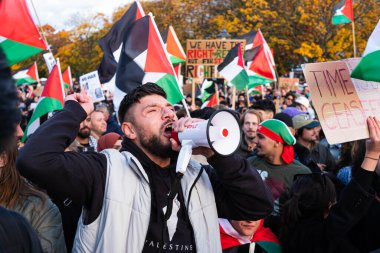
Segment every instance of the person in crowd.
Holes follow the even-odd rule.
[[[105,149],[109,149],[110,148],[118,150],[122,149],[121,148],[122,138],[123,137],[118,134],[113,132],[110,132],[100,137],[97,144],[97,151],[100,152]]]
[[[119,117],[125,137],[120,151],[108,149],[100,153],[91,152],[85,153],[64,152],[65,147],[75,138],[80,124],[94,108],[91,98],[85,94],[74,94],[67,97],[64,108],[48,121],[41,125],[21,150],[18,165],[23,175],[50,191],[69,196],[84,205],[73,248],[73,252],[156,252],[160,251],[181,252],[221,252],[218,217],[229,218],[240,220],[260,220],[271,212],[273,207],[272,196],[267,190],[256,169],[250,167],[246,160],[232,155],[225,157],[216,154],[209,148],[201,147],[194,149],[193,153],[206,155],[211,166],[204,170],[197,162],[191,161],[183,175],[175,172],[176,162],[180,146],[171,136],[172,131],[180,132],[189,124],[201,120],[188,118],[177,119],[173,108],[166,99],[166,95],[162,88],[151,82],[138,87],[126,95],[120,104]]]
[[[336,163],[334,158],[331,154],[328,148],[318,143],[318,139],[320,127],[320,121],[310,119],[307,114],[301,114],[293,117],[292,119],[294,128],[296,129],[296,136],[297,142],[294,148],[296,155],[297,159],[303,164],[311,168],[315,168],[310,164],[316,164],[320,171],[325,171],[334,172],[335,170]]]
[[[294,102],[295,103],[295,107],[300,111],[306,113],[308,112],[308,108],[310,107],[310,103],[309,99],[304,96],[300,95],[302,96],[297,97]]]
[[[313,108],[312,109],[310,101],[307,97],[300,95],[302,96],[297,97],[294,102],[295,102],[295,107],[299,110],[307,114],[309,114],[310,118],[314,119],[315,117],[315,112]]]
[[[22,177],[20,176],[16,166],[17,147],[15,143],[12,145],[8,145],[0,155],[0,187],[1,191],[0,200],[0,205],[6,208],[17,212],[24,216],[36,231],[41,242],[42,248],[44,252],[66,252],[65,242],[63,233],[61,215],[57,207],[51,201],[46,194],[38,190],[30,184]]]
[[[328,142],[324,132],[323,129],[320,129],[319,134],[319,143],[329,149],[330,152],[334,158],[335,162],[336,162],[339,160],[340,152],[342,146],[343,145],[339,143],[335,144],[331,144]]]
[[[294,175],[302,173],[310,173],[311,171],[305,166],[293,158],[294,156],[293,145],[297,142],[288,127],[281,121],[274,119],[262,121],[257,130],[256,145],[257,156],[248,158],[248,162],[254,167],[258,168],[260,174],[263,179],[270,189],[275,200],[275,203],[273,215],[278,216],[279,214],[279,199],[281,195],[286,189],[290,187],[293,182]]]
[[[16,145],[15,135],[16,129],[20,122],[20,112],[18,108],[19,94],[16,90],[16,86],[12,78],[11,71],[8,65],[5,55],[0,46],[0,130],[0,154],[2,154],[9,146]],[[29,252],[38,253],[42,252],[41,243],[36,233],[26,219],[16,212],[10,211],[0,206],[0,252]],[[0,168],[0,170],[0,176],[2,173]]]
[[[295,107],[288,107],[281,112],[284,113],[290,116],[290,117],[294,117],[295,115],[302,114],[306,114],[306,113],[301,111]]]
[[[89,152],[96,151],[97,149],[97,141],[91,134],[91,117],[87,115],[86,119],[81,122],[80,125],[77,135],[74,142],[71,144],[73,148],[69,147],[74,151],[85,152]]]
[[[376,192],[373,188],[375,181],[379,182],[375,170],[377,166],[380,154],[380,121],[370,116],[367,120],[370,138],[366,145],[364,159],[353,175],[352,179],[342,192],[338,201],[334,186],[326,173],[315,173],[304,175],[297,175],[284,204],[281,214],[283,223],[280,240],[283,248],[283,252],[323,253],[328,252],[371,252],[380,247],[378,240],[373,233],[377,234],[379,222],[378,213],[371,213],[371,209],[376,201]],[[371,222],[377,224],[370,229],[366,227],[357,227],[363,224],[367,225]],[[367,240],[372,240],[374,248],[368,247]],[[360,239],[348,236],[351,232],[360,237]],[[368,220],[365,224],[362,219]]]
[[[105,119],[107,123],[107,128],[106,133],[114,132],[122,136],[123,134],[119,124],[118,123],[115,115],[111,113],[109,107],[104,103],[99,103],[101,104],[97,104],[95,108],[97,112],[98,111],[102,111],[104,115]]]
[[[261,122],[262,121],[261,116],[258,112],[252,109],[248,109],[240,118],[240,125],[242,132],[242,137],[240,145],[236,152],[238,154],[243,158],[246,158],[253,155],[253,152],[256,146],[255,140],[258,126]]]
[[[15,133],[16,143],[17,149],[20,149],[21,148],[23,144],[22,144],[21,140],[24,135],[24,133],[20,125],[20,123],[18,123],[16,127]]]
[[[276,112],[275,105],[272,100],[263,99],[265,100],[260,100],[254,103],[250,108],[255,110],[260,113],[261,116],[263,121],[268,119],[272,119]]]
[[[101,111],[96,111],[96,110],[92,112],[90,116],[90,120],[91,136],[93,136],[97,142],[99,138],[106,132],[107,128],[107,124],[105,120],[104,113]]]
[[[276,235],[268,228],[264,227],[264,221],[263,219],[255,221],[240,221],[223,219],[219,218],[219,226],[223,253],[249,253],[253,252],[260,253],[282,253],[280,243]]]
[[[278,113],[274,116],[274,120],[275,119],[279,120],[285,123],[289,129],[293,136],[295,136],[295,130],[293,124],[292,117],[287,114],[283,112],[279,113]]]
[[[294,107],[294,103],[295,97],[294,93],[291,91],[290,91],[285,94],[283,103],[281,107],[282,111],[283,110],[289,107]]]

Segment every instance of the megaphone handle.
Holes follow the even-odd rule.
[[[179,154],[176,167],[176,172],[179,172],[183,174],[185,173],[188,165],[191,158],[192,152],[192,145],[186,144],[186,141],[182,141],[182,146],[180,151]]]

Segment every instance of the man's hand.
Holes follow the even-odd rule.
[[[368,117],[367,122],[368,127],[369,131],[369,135],[370,139],[366,141],[366,156],[370,156],[374,158],[379,158],[380,152],[380,121],[375,117]]]
[[[204,121],[203,119],[185,117],[174,122],[172,127],[173,131],[177,132],[181,132],[185,130],[187,126],[188,126],[194,123]],[[207,158],[208,158],[214,155],[214,153],[211,148],[202,147],[198,147],[193,149],[193,154],[196,155],[203,155]],[[181,147],[175,140],[171,138],[170,140],[172,144],[172,149],[176,151],[180,151]]]
[[[65,101],[73,100],[74,101],[78,102],[86,112],[88,116],[94,109],[94,107],[92,99],[90,96],[88,96],[86,92],[82,90],[82,92],[80,93],[75,93],[70,95],[66,97]]]

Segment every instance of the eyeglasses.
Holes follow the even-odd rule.
[[[326,181],[326,177],[327,177],[326,173],[320,172],[312,172],[314,173],[302,174],[298,174],[294,175],[293,180],[293,182],[295,182],[301,178],[303,177],[307,177],[311,178],[315,181],[317,181],[321,183],[326,190],[326,185],[327,185]]]

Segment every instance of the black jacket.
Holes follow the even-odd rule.
[[[25,253],[23,252],[38,253],[43,253],[41,246],[40,241],[36,233],[26,219],[19,214],[15,212],[10,211],[0,207],[0,252]]]
[[[86,210],[85,224],[89,224],[95,220],[100,213],[103,201],[107,169],[107,161],[105,155],[100,153],[82,153],[64,152],[65,148],[73,141],[79,129],[80,122],[86,118],[86,113],[79,104],[73,101],[68,101],[63,109],[42,125],[37,130],[29,139],[25,146],[21,151],[17,161],[17,165],[22,175],[34,182],[48,191],[52,198],[57,198],[61,199],[70,198],[76,203],[82,204]],[[213,187],[219,216],[223,218],[239,220],[255,220],[263,218],[270,213],[273,207],[273,200],[256,169],[252,168],[247,161],[236,156],[222,157],[216,155],[207,161],[215,168],[210,178]]]
[[[337,204],[331,208],[329,215],[326,219],[306,219],[300,222],[287,233],[282,235],[281,241],[282,247],[284,253],[341,253],[347,253],[362,252],[356,248],[348,238],[348,234],[359,221],[366,215],[374,200],[374,192],[370,187],[375,176],[375,172],[369,172],[362,169],[356,173],[356,177],[351,181],[343,191],[340,199]]]

